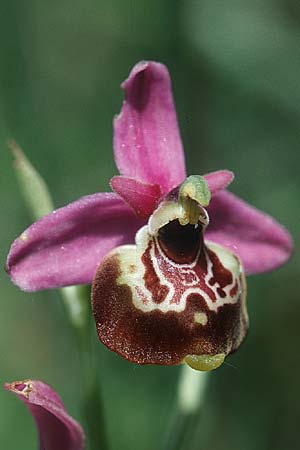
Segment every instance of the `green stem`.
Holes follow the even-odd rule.
[[[82,409],[86,432],[90,450],[107,450],[108,446],[101,397],[97,375],[93,338],[91,331],[91,315],[88,291],[86,287],[61,288],[60,293],[64,301],[66,312],[73,329],[75,335],[80,358],[81,376],[83,388]]]
[[[166,441],[163,447],[166,450],[180,450],[187,449],[195,428],[195,424],[198,418],[199,413],[203,404],[208,377],[208,373],[196,371],[184,364],[181,368],[180,372],[177,395],[177,402],[174,415],[169,428]]]
[[[191,424],[193,421],[193,415],[183,413],[181,410],[177,409],[172,419],[170,427],[168,432],[166,441],[163,447],[164,450],[181,450],[188,439],[189,432],[191,428]]]
[[[81,371],[84,391],[83,398],[83,409],[86,425],[88,438],[91,450],[107,450],[107,445],[100,395],[97,382],[95,358],[95,352],[93,351],[90,321],[91,315],[89,305],[90,305],[88,292],[86,287],[69,286],[58,291],[63,300],[68,320],[75,334],[80,355]],[[15,166],[16,172],[20,185],[22,194],[28,209],[35,221],[45,214],[49,213],[54,209],[54,205],[46,183],[15,142],[10,142],[9,145],[15,157]]]
[[[88,323],[86,327],[78,337],[78,347],[80,351],[83,384],[84,388],[83,397],[83,402],[82,407],[86,423],[90,446],[90,450],[95,450],[99,449],[104,450],[108,448],[105,430],[104,416],[103,412],[102,401],[98,383],[94,348],[91,333],[90,323]]]

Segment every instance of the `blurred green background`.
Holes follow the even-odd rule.
[[[39,0],[2,0],[0,4],[0,50],[1,240],[1,260],[3,265],[11,241],[30,223],[12,169],[12,159],[6,145],[7,138],[15,138],[50,186],[57,207],[86,194],[107,189],[110,177],[116,173],[112,152],[112,118],[120,109],[122,94],[118,84],[127,76],[133,64],[142,59],[152,59],[164,62],[170,70],[189,172],[203,173],[222,168],[232,169],[237,175],[231,191],[274,216],[290,230],[296,242],[296,253],[287,265],[276,272],[248,278],[248,301],[251,324],[249,336],[239,352],[227,359],[228,363],[212,374],[206,396],[202,418],[197,425],[191,450],[295,450],[299,441],[300,396],[299,325],[300,316],[299,278],[300,110],[300,4],[298,0]],[[73,334],[65,321],[62,304],[54,292],[26,294],[17,290],[3,271],[1,276],[0,382],[28,378],[39,378],[52,385],[61,395],[69,411],[81,421],[77,398],[82,388],[79,376],[79,361]],[[148,450],[159,447],[175,404],[175,389],[179,368],[137,367],[114,355],[100,344],[97,348],[98,368],[103,391],[108,433],[114,450]],[[31,450],[37,447],[35,427],[23,404],[11,394],[0,391],[0,449]]]

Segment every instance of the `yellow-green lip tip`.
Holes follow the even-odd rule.
[[[193,369],[195,370],[202,371],[208,371],[213,370],[221,366],[225,359],[226,354],[225,356],[224,352],[219,354],[213,355],[189,355],[185,357],[184,362]]]

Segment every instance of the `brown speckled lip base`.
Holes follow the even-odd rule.
[[[141,311],[134,306],[130,288],[125,285],[118,285],[117,280],[120,274],[120,268],[117,253],[107,256],[99,267],[92,288],[92,306],[99,338],[108,348],[130,361],[141,364],[177,365],[181,363],[186,355],[193,354],[201,354],[214,355],[220,353],[228,354],[236,350],[246,335],[248,326],[247,317],[243,312],[243,303],[241,297],[235,304],[226,304],[218,308],[217,312],[211,311],[204,300],[200,295],[192,294],[187,298],[186,307],[183,312],[164,312],[157,310],[146,312]],[[208,322],[204,325],[195,322],[194,317],[196,312],[206,313]],[[218,272],[222,278],[222,270]]]

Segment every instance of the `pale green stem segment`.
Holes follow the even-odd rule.
[[[46,214],[51,213],[54,209],[54,204],[50,193],[46,183],[42,177],[28,159],[15,141],[10,141],[9,146],[14,156],[14,166],[15,170],[22,194],[28,210],[33,220],[37,220]],[[87,305],[87,300],[82,298],[81,288],[76,286],[71,286],[59,290],[65,305],[69,320],[73,326],[77,329],[84,326],[87,319],[88,310]]]
[[[85,287],[81,286],[70,286],[59,289],[59,292],[64,302],[65,307],[68,315],[68,319],[74,327],[79,330],[85,327],[87,319],[88,313],[88,302],[86,296],[86,291]]]
[[[88,435],[88,439],[91,450],[96,450],[100,445],[102,450],[107,449],[105,434],[105,428],[103,424],[101,401],[98,389],[94,356],[91,337],[89,301],[86,286],[69,286],[58,290],[59,293],[64,303],[66,314],[69,322],[75,332],[80,355],[82,376],[84,388],[83,410],[85,418]],[[51,213],[54,209],[54,205],[48,188],[44,180],[27,158],[16,142],[10,141],[8,145],[12,152],[15,158],[14,165],[15,170],[22,194],[28,210],[33,219],[37,220],[44,215]]]
[[[12,140],[7,143],[14,156],[14,165],[15,171],[27,209],[34,220],[37,220],[44,215],[49,213],[54,210],[54,205],[45,181],[26,157],[16,142]]]
[[[206,388],[208,380],[208,372],[201,372],[197,370],[192,369],[187,364],[182,364],[178,387],[177,400],[179,409],[185,414],[193,414],[199,411],[203,403]]]
[[[175,413],[172,423],[169,430],[166,442],[162,450],[189,450],[191,441],[193,437],[205,398],[205,393],[209,378],[208,372],[202,372],[193,369],[184,363],[181,367],[178,383]]]
[[[198,205],[205,207],[209,205],[211,194],[206,181],[205,178],[199,175],[191,175],[184,181],[180,187],[178,197],[178,202],[183,208],[185,212],[185,217],[179,220],[181,225],[185,225],[189,224],[196,225],[199,220],[200,213]]]

